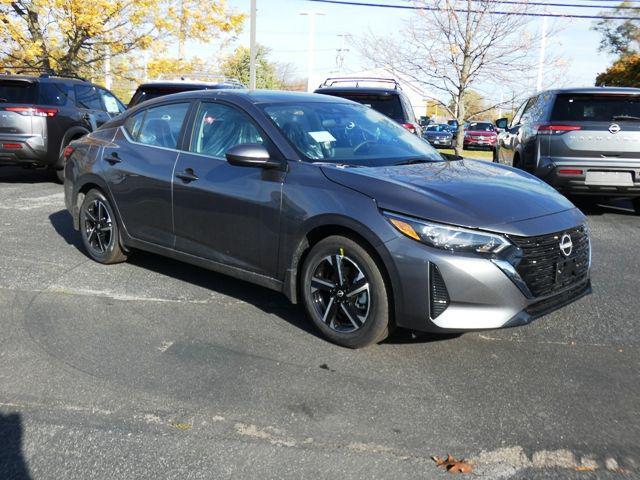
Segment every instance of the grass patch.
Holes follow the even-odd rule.
[[[493,157],[492,151],[478,150],[463,150],[463,157],[468,158],[474,159],[487,160],[492,161]],[[442,153],[453,154],[455,153],[453,149],[439,149]]]

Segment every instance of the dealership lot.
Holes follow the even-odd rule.
[[[483,478],[621,478],[640,475],[640,394],[637,320],[640,316],[640,217],[625,209],[625,203],[587,208],[593,239],[593,295],[522,328],[469,334],[448,338],[413,337],[402,331],[383,344],[355,352],[326,343],[308,324],[302,309],[269,290],[142,252],[122,265],[102,266],[87,258],[64,206],[62,187],[50,182],[44,173],[3,167],[0,174],[0,445],[0,478],[235,478],[434,478],[449,475],[437,470],[430,456],[450,454],[471,459]]]

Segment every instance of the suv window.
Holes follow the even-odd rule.
[[[512,128],[520,124],[523,113],[524,110],[528,103],[528,101],[524,101],[518,109],[511,122],[510,127],[511,128]]]
[[[186,114],[189,108],[189,103],[179,103],[159,106],[147,110],[136,138],[138,142],[149,145],[173,149],[177,148],[178,140]]]
[[[246,114],[232,107],[222,104],[205,102],[201,104],[194,123],[194,128],[191,143],[191,151],[216,157],[223,158],[227,150],[237,145],[255,143],[263,144],[264,140],[256,127]]]
[[[78,107],[89,109],[100,110],[104,110],[97,88],[93,86],[89,85],[76,85],[75,87],[76,103]]]
[[[41,82],[39,85],[39,95],[38,103],[43,105],[60,106],[66,105],[69,96],[72,88],[69,85],[62,82]]]
[[[334,95],[366,105],[383,114],[397,121],[405,122],[400,96],[398,95],[363,93],[347,93],[341,92]],[[325,93],[332,94],[329,92],[322,92]]]
[[[551,121],[586,121],[609,122],[613,121],[613,116],[623,116],[640,117],[640,97],[633,95],[574,94],[560,94],[556,98],[551,117]]]
[[[125,109],[124,105],[111,93],[103,89],[99,89],[99,92],[102,98],[102,102],[104,105],[106,111],[111,114],[116,114],[122,113]]]
[[[0,80],[0,102],[13,103],[35,103],[36,97],[36,86],[33,82],[10,80]]]

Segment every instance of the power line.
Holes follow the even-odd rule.
[[[518,5],[541,6],[550,6],[561,7],[578,8],[582,9],[586,8],[605,9],[619,9],[640,10],[640,6],[620,6],[598,5],[582,5],[558,3],[551,3],[531,2],[507,0],[491,0],[491,4],[507,4]],[[481,2],[485,2],[488,0],[472,0],[470,1],[476,3]],[[415,1],[413,0],[403,0],[408,3]]]
[[[437,11],[453,11],[459,13],[486,13],[498,15],[515,16],[543,17],[560,18],[593,19],[616,20],[637,20],[638,17],[595,15],[565,14],[557,13],[514,12],[490,10],[492,11],[461,9],[449,9],[438,7],[433,7],[423,6],[419,7],[413,6],[370,3],[347,1],[348,0],[306,0],[306,1],[319,3],[352,6],[373,7],[410,10]]]

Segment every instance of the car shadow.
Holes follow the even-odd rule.
[[[587,216],[598,216],[610,213],[629,216],[633,216],[637,215],[631,201],[624,199],[613,199],[601,200],[585,198],[575,198],[575,197],[570,200]]]
[[[17,167],[0,167],[0,183],[20,183],[27,184],[44,183],[57,184],[51,171],[45,168],[37,168],[37,169]],[[62,189],[61,184],[60,187]]]
[[[5,414],[0,413],[0,478],[4,479],[19,480],[29,480],[32,478],[24,458],[22,446],[23,434],[22,420],[20,414],[15,413]]]
[[[136,250],[128,259],[128,263],[220,294],[234,298],[252,305],[266,313],[275,315],[296,327],[325,341],[325,339],[307,318],[306,312],[301,304],[294,305],[281,293],[238,279],[196,266],[151,253]],[[50,215],[49,219],[54,229],[68,244],[73,246],[86,255],[80,235],[73,227],[72,218],[66,210],[61,210]],[[382,343],[393,344],[425,343],[453,338],[459,335],[443,334],[434,335],[414,332],[403,329],[396,329],[392,335]]]

